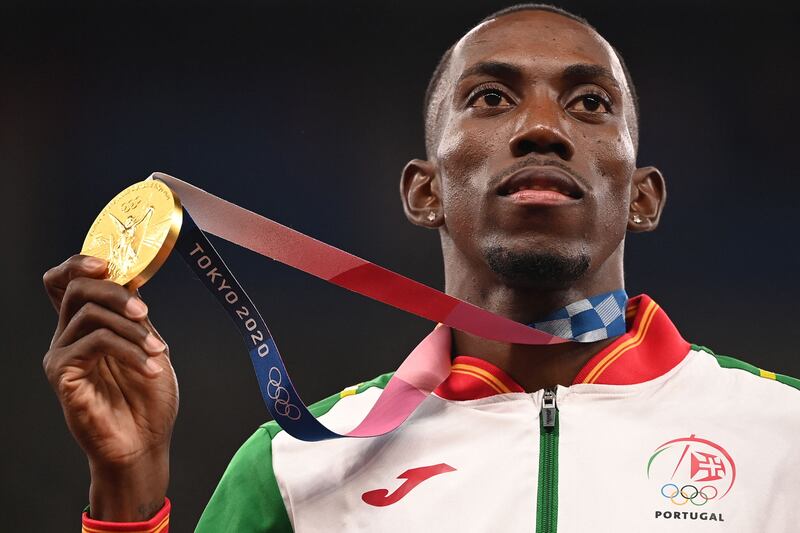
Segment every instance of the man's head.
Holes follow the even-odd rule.
[[[622,286],[622,260],[625,231],[650,231],[657,226],[665,197],[664,179],[654,167],[637,168],[638,114],[634,89],[619,54],[584,20],[549,6],[527,5],[499,12],[478,24],[447,51],[433,77],[426,98],[426,160],[413,160],[405,167],[400,184],[407,216],[415,224],[440,229],[449,292],[459,292],[464,283],[497,283],[506,287],[603,293]]]

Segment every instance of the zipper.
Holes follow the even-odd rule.
[[[559,422],[555,388],[546,388],[544,392],[540,417],[539,475],[538,479],[536,533],[555,533],[557,529],[558,483],[558,448]]]

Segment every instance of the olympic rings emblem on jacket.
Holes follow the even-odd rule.
[[[717,497],[718,493],[717,489],[713,486],[709,485],[704,486],[699,489],[693,485],[687,484],[679,488],[675,483],[666,483],[661,488],[661,495],[668,499],[674,504],[679,506],[684,505],[689,502],[696,506],[704,506],[708,501]],[[708,489],[713,490],[712,495]]]
[[[269,371],[269,379],[266,389],[267,394],[274,402],[274,406],[277,413],[291,420],[298,420],[301,416],[301,412],[299,408],[290,402],[290,398],[288,390],[281,385],[281,381],[282,375],[278,367],[272,366]]]

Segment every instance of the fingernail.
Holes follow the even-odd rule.
[[[84,267],[90,270],[96,270],[106,265],[106,261],[95,257],[88,257],[81,260]]]
[[[134,297],[132,297],[127,301],[125,309],[126,313],[132,316],[139,316],[147,314],[148,309],[146,305],[142,301]]]
[[[164,343],[159,340],[152,334],[148,333],[145,341],[145,345],[147,349],[151,351],[161,353],[165,348]]]
[[[163,367],[161,366],[152,359],[147,359],[146,363],[145,364],[148,369],[149,370],[154,373],[159,373],[163,371]]]

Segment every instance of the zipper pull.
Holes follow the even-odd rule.
[[[541,412],[542,426],[544,428],[554,428],[556,424],[556,414],[557,410],[556,399],[556,388],[548,388],[544,390],[543,401]]]

